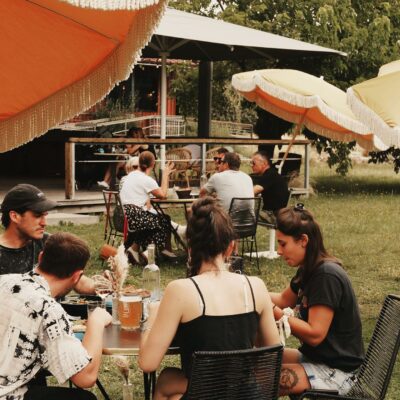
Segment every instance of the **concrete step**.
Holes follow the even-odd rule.
[[[79,225],[81,224],[86,225],[91,224],[95,224],[99,223],[99,217],[95,215],[80,214],[76,214],[59,212],[50,212],[47,217],[47,225],[59,225],[61,221],[61,223],[67,223],[65,224],[71,223],[75,225]]]

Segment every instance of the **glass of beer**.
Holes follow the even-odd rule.
[[[140,328],[140,324],[142,317],[142,296],[120,296],[118,303],[118,311],[119,319],[121,324],[121,328],[128,330],[135,330]]]

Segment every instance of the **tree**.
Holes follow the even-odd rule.
[[[323,75],[325,80],[343,89],[347,88],[355,83],[375,76],[380,66],[385,63],[400,57],[400,0],[288,0],[284,1],[270,0],[222,0],[218,1],[204,0],[187,1],[183,0],[171,0],[170,5],[175,8],[222,19],[226,21],[333,48],[347,53],[347,57],[330,56],[318,57],[299,57],[295,59],[244,61],[239,64],[232,62],[216,63],[214,70],[219,84],[213,88],[213,106],[221,116],[221,111],[229,109],[227,105],[229,101],[223,94],[226,85],[222,81],[229,82],[233,71],[270,67],[299,69],[317,76]],[[348,159],[351,145],[342,144],[334,145],[328,140],[318,139],[317,145],[320,149],[328,152],[331,162],[338,166],[339,173],[344,173],[351,164]],[[388,158],[376,156],[377,162]],[[250,105],[243,103],[245,109]],[[341,161],[341,157],[348,158]],[[337,147],[337,151],[331,150]]]

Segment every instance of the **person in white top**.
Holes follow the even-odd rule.
[[[139,155],[139,168],[131,172],[125,179],[121,189],[120,196],[128,223],[128,236],[125,246],[127,249],[128,257],[132,257],[137,263],[142,264],[147,262],[145,255],[140,252],[140,248],[145,249],[152,241],[159,248],[163,256],[170,259],[176,259],[176,255],[172,252],[171,243],[171,224],[169,216],[162,216],[158,214],[151,205],[150,200],[150,194],[158,198],[166,198],[167,194],[170,174],[174,169],[174,163],[168,162],[163,170],[161,186],[151,177],[149,176],[155,165],[155,157],[151,152],[145,151]]]
[[[120,179],[119,186],[119,190],[121,191],[123,184],[123,183],[129,174],[131,172],[138,169],[139,165],[139,157],[137,156],[133,156],[135,157],[132,157],[127,161],[125,165],[125,169],[126,175],[125,175]]]
[[[222,207],[227,211],[229,211],[232,198],[237,197],[254,197],[253,190],[253,184],[250,176],[239,170],[241,162],[239,155],[233,152],[228,152],[223,154],[219,165],[219,172],[211,176],[207,183],[200,189],[200,196],[202,197],[208,194],[216,193],[217,198],[221,201]],[[248,207],[254,206],[252,202],[251,203],[241,204],[242,205]]]

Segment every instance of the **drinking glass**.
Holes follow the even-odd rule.
[[[100,301],[95,300],[97,301],[91,301],[87,303],[87,310],[88,318],[89,318],[91,314],[97,307],[104,308],[105,308],[105,304],[104,300],[98,300]]]

